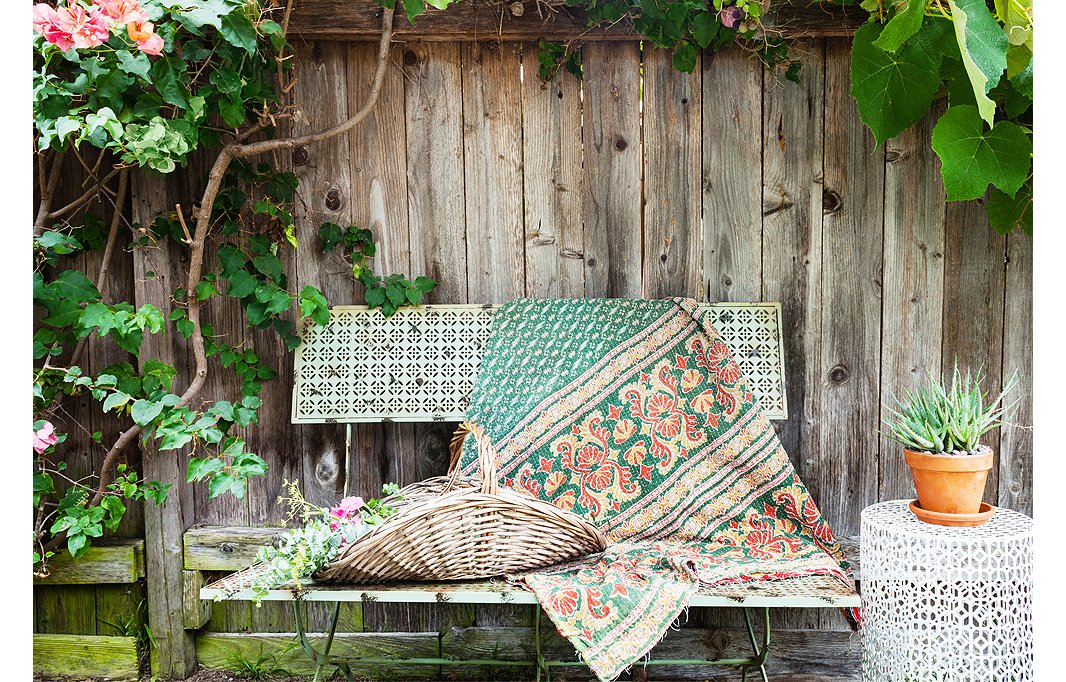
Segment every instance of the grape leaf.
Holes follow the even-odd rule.
[[[998,232],[1002,234],[1007,234],[1017,229],[1021,229],[1027,234],[1032,235],[1032,221],[1033,193],[1031,184],[1027,184],[1013,197],[995,188],[991,191],[986,206],[990,225]]]
[[[874,45],[882,30],[881,24],[866,24],[856,33],[853,45],[851,68],[851,94],[855,98],[862,121],[871,129],[878,144],[892,138],[918,121],[930,107],[939,85],[938,61],[926,48],[924,43],[913,41],[906,43],[893,55]]]
[[[984,0],[949,0],[957,39],[964,65],[976,97],[978,109],[982,119],[992,125],[996,104],[986,95],[999,81],[1007,65],[1006,54],[1009,38],[989,10]]]
[[[983,195],[990,183],[1013,198],[1027,178],[1031,167],[1032,140],[1021,127],[1008,121],[997,122],[990,130],[986,130],[977,108],[970,106],[952,106],[944,113],[934,128],[932,136],[932,147],[941,160],[943,177],[948,201],[975,199]]]
[[[907,6],[896,13],[887,24],[879,37],[873,44],[886,52],[895,53],[901,45],[918,31],[922,24],[926,4],[926,0],[907,0]]]

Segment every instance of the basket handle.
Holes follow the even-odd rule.
[[[467,433],[473,434],[478,450],[478,458],[480,473],[482,479],[481,492],[487,494],[498,494],[497,466],[498,454],[495,447],[480,425],[470,421],[466,421],[461,424],[453,441],[453,447],[457,440],[461,445],[461,441]],[[458,459],[453,448],[453,459],[452,476],[457,477],[460,470]]]

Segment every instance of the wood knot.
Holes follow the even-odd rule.
[[[836,212],[841,208],[842,202],[840,195],[835,190],[824,190],[822,199],[823,203],[823,214],[831,214]]]
[[[848,379],[849,375],[848,369],[842,364],[838,364],[831,369],[829,373],[829,378],[832,383],[837,384],[842,384]]]
[[[231,554],[236,551],[236,547],[233,543],[224,542],[219,545],[219,549],[222,553],[227,554]]]
[[[615,143],[616,150],[620,151],[624,151],[628,146],[627,141],[623,138],[619,138]]]
[[[418,61],[418,57],[416,53],[412,50],[405,50],[403,56],[403,60],[405,64],[412,65],[416,64]]]
[[[307,149],[303,146],[299,146],[292,150],[292,163],[297,166],[304,165],[308,162],[308,154]]]
[[[900,151],[896,150],[887,150],[885,156],[886,162],[890,163],[898,161],[904,156]]]
[[[724,275],[722,280],[724,287],[728,287],[732,286],[733,282],[733,280],[728,275]]]
[[[340,191],[336,188],[330,188],[326,195],[326,200],[325,204],[327,209],[333,211],[337,211],[341,206],[341,196]]]
[[[587,265],[590,267],[594,267],[596,264],[596,259],[594,258],[591,258],[587,259]]]

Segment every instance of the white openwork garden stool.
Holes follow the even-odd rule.
[[[986,525],[970,528],[953,528],[927,524],[918,520],[909,510],[907,500],[878,503],[861,511],[862,670],[864,682],[1025,682],[1034,680],[1032,601],[1033,543],[1032,520],[1023,514],[1000,508]]]

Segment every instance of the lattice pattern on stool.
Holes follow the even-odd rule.
[[[973,528],[951,528],[921,523],[907,508],[908,500],[880,503],[863,510],[861,518],[863,682],[901,682],[919,680],[943,682],[1024,682],[1033,680],[1032,597],[1033,539],[1032,521],[1025,515],[999,508],[989,523]]]
[[[484,345],[489,334],[494,306],[443,305],[404,309],[389,318],[359,305],[333,307],[329,324],[321,328],[304,319],[301,328],[303,342],[295,353],[292,423],[399,421],[462,421],[480,364]],[[770,419],[786,419],[779,306],[771,303],[706,303],[712,324],[722,335]]]

